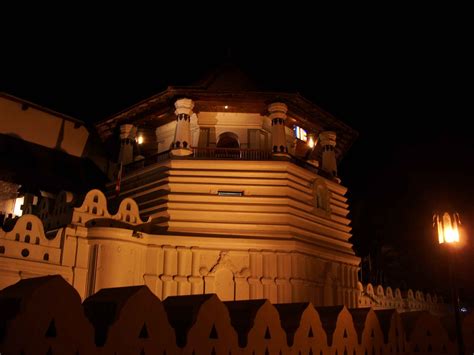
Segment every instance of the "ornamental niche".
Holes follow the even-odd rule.
[[[323,179],[316,179],[313,183],[313,204],[314,208],[313,213],[323,213],[327,214],[331,213],[330,202],[331,193],[329,191]]]

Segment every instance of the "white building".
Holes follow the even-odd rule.
[[[16,177],[2,177],[2,186],[9,186],[12,191],[0,204],[5,212],[14,213],[13,201],[23,197],[23,211],[39,216],[25,215],[15,223],[8,222],[0,233],[0,289],[26,277],[56,273],[61,274],[85,297],[102,288],[146,284],[161,300],[171,295],[215,293],[223,300],[268,298],[273,303],[311,301],[316,305],[344,304],[350,307],[357,307],[359,293],[357,275],[359,260],[352,249],[346,190],[337,175],[337,164],[357,136],[352,129],[298,94],[269,92],[249,87],[235,68],[225,67],[200,85],[188,87],[172,87],[95,125],[107,153],[103,153],[89,131],[79,122],[74,123],[55,113],[39,108],[22,110],[22,102],[7,96],[1,98],[0,117],[2,137],[31,142],[79,159],[81,163],[93,160],[94,169],[110,182],[100,185],[100,177],[94,183],[103,190],[92,190],[84,197],[83,189],[65,188],[63,193],[40,187],[22,197],[21,187],[37,180],[31,177],[24,183],[15,181]],[[29,115],[43,117],[57,125],[32,126]]]

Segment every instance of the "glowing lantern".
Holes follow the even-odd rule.
[[[143,136],[140,135],[139,137],[138,135],[137,142],[139,145],[143,144],[144,140]]]
[[[458,243],[460,239],[459,238],[459,231],[458,226],[461,224],[458,213],[454,213],[451,215],[446,211],[442,216],[438,215],[439,214],[434,215],[433,219],[437,227],[438,231],[439,244],[448,243]]]
[[[314,137],[314,134],[308,134],[307,137],[307,144],[309,147],[310,148],[314,148],[317,142],[316,141]]]

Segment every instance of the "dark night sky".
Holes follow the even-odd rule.
[[[398,253],[399,267],[389,273],[390,281],[397,285],[403,280],[410,286],[421,289],[445,291],[446,275],[443,271],[446,258],[437,244],[431,221],[432,213],[439,209],[454,209],[459,212],[470,241],[474,233],[474,209],[472,203],[474,192],[473,144],[470,123],[472,108],[466,104],[472,93],[472,83],[468,77],[468,43],[461,23],[451,27],[422,22],[415,27],[416,21],[380,21],[338,32],[327,29],[321,32],[307,27],[303,32],[275,32],[270,28],[250,34],[242,33],[221,39],[212,31],[199,35],[189,28],[186,35],[173,37],[170,31],[147,28],[145,32],[137,34],[115,28],[99,33],[90,33],[80,30],[62,37],[57,29],[33,31],[25,35],[10,36],[3,45],[3,64],[0,78],[1,90],[88,122],[92,123],[162,90],[169,84],[185,84],[195,81],[207,71],[225,61],[230,47],[233,61],[260,81],[299,92],[359,131],[359,138],[341,164],[339,172],[344,185],[348,186],[355,248],[359,255],[366,255],[377,243],[392,246]],[[458,257],[459,280],[466,297],[473,297],[474,292],[468,275],[474,270],[474,243],[468,242]]]

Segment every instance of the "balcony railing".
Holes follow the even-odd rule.
[[[266,160],[282,160],[282,158],[274,158],[271,151],[255,149],[225,148],[191,147],[192,155],[179,158],[190,159],[202,159],[233,160],[249,160],[253,161]],[[139,161],[128,164],[124,166],[124,173],[128,174],[134,171],[139,170],[147,166],[171,159],[170,151],[166,151],[149,156]],[[302,159],[292,156],[288,159],[293,163],[308,170],[325,177],[332,180],[332,176]]]
[[[215,159],[238,160],[269,160],[272,158],[272,154],[270,151],[255,149],[228,148],[222,148],[218,147],[214,148],[192,147],[193,155],[194,158],[203,159]]]
[[[132,163],[125,165],[123,169],[125,174],[135,171],[150,165],[168,160],[169,160],[170,156],[170,150],[156,154],[151,155],[141,160],[136,161]]]

